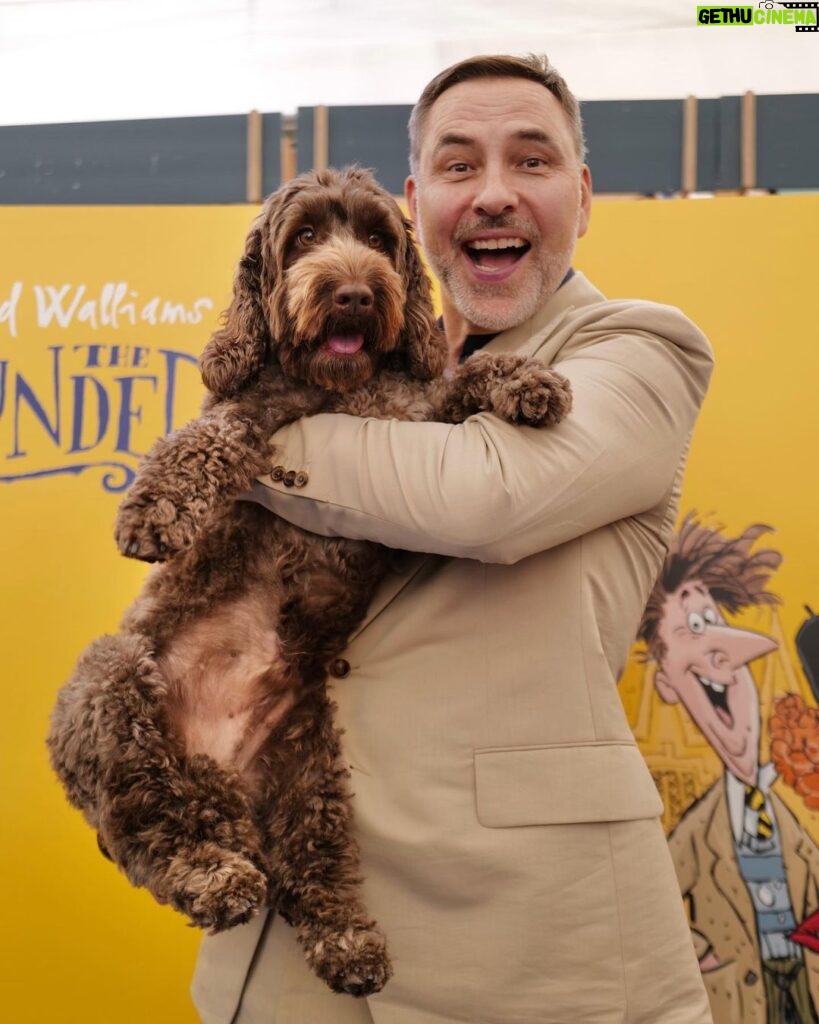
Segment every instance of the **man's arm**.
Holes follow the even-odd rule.
[[[507,564],[572,539],[608,523],[649,510],[669,493],[707,386],[712,363],[704,337],[676,310],[652,307],[651,331],[623,328],[623,311],[588,326],[562,349],[569,354],[552,365],[571,382],[574,399],[572,413],[558,426],[542,429],[511,426],[483,413],[458,426],[363,419],[342,415],[322,415],[299,421],[274,434],[277,465],[306,474],[309,481],[296,491],[266,477],[254,487],[254,497],[287,520],[324,535],[373,540],[394,547]]]

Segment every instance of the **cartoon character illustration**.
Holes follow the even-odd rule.
[[[654,682],[660,698],[668,704],[681,703],[724,765],[724,774],[691,806],[669,836],[669,846],[689,913],[692,934],[716,1024],[815,1024],[819,993],[819,957],[791,937],[797,925],[819,907],[819,849],[776,792],[777,770],[772,762],[760,764],[760,708],[757,687],[748,664],[776,649],[778,643],[769,636],[730,625],[723,616],[747,607],[778,604],[778,598],[766,589],[770,578],[781,562],[781,555],[770,548],[751,551],[757,539],[771,528],[759,524],[748,527],[739,537],[729,537],[689,515],[672,541],[639,630],[657,667]]]

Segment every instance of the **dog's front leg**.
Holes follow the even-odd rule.
[[[434,383],[433,400],[436,410],[436,417],[446,422],[460,422],[479,412],[490,412],[511,423],[542,426],[558,423],[571,409],[571,392],[568,380],[538,360],[514,354],[479,352],[469,358],[450,376]]]
[[[149,562],[165,560],[189,546],[210,515],[222,502],[248,489],[257,475],[269,469],[270,457],[265,435],[249,420],[221,409],[204,416],[156,443],[138,471],[136,479],[118,510],[115,531],[117,544],[122,554]]]

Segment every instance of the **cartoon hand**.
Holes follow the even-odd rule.
[[[716,954],[713,949],[709,949],[705,955],[699,960],[700,971],[704,974],[714,970],[722,966],[722,962]]]

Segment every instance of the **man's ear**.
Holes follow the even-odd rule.
[[[588,165],[584,164],[581,171],[580,188],[580,210],[577,237],[580,238],[584,236],[588,228],[591,214],[592,184],[591,172]]]
[[[416,184],[413,176],[408,176],[405,181],[404,193],[409,213],[409,218],[413,224],[417,224],[416,215]]]
[[[673,705],[679,703],[680,699],[679,695],[676,690],[672,685],[668,677],[661,667],[658,667],[654,676],[654,684],[660,697],[665,703]]]

